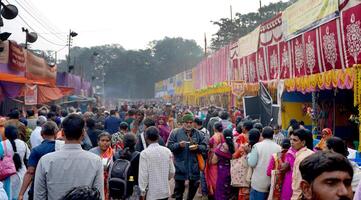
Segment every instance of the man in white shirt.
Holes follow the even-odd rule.
[[[159,136],[159,130],[155,127],[149,127],[145,133],[146,140],[149,145],[146,149],[142,151],[140,155],[139,168],[139,176],[138,180],[141,193],[142,199],[145,199],[146,194],[146,199],[159,200],[168,199],[170,195],[170,189],[169,180],[174,176],[175,172],[175,168],[172,159],[172,154],[169,149],[158,144]]]
[[[80,144],[85,133],[84,128],[85,123],[81,116],[76,114],[72,114],[63,120],[62,127],[63,127],[62,134],[65,135],[65,145],[58,151],[44,155],[40,160],[36,168],[34,190],[34,199],[39,200],[60,200],[71,190],[75,187],[86,186],[98,189],[103,199],[104,199],[104,188],[103,165],[100,157],[92,153],[83,150]]]
[[[260,142],[254,145],[251,151],[247,157],[248,165],[253,168],[253,172],[251,180],[251,185],[250,200],[267,199],[268,194],[271,183],[271,178],[267,176],[266,171],[267,173],[267,167],[273,154],[276,153],[281,152],[281,147],[272,140],[273,136],[273,128],[268,126],[264,128],[262,133],[263,141]]]
[[[34,148],[42,143],[43,139],[43,137],[41,135],[42,125],[46,123],[47,121],[46,117],[42,116],[39,116],[38,120],[36,122],[36,127],[32,132],[30,136],[30,139],[31,149]]]

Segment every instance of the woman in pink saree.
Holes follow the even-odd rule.
[[[211,160],[215,155],[215,151],[219,145],[220,144],[224,142],[223,132],[222,134],[223,129],[222,125],[219,121],[214,124],[214,135],[210,138],[209,145],[208,159],[207,160],[205,171],[206,182],[208,187],[208,195],[211,196],[215,196],[217,177],[218,169],[217,164],[212,164]]]
[[[297,150],[296,150],[291,147],[287,152],[285,156],[285,162],[283,166],[283,171],[284,169],[285,174],[282,186],[281,197],[282,200],[290,200],[292,196],[292,180],[293,168],[295,160]]]
[[[286,162],[286,157],[287,153],[290,148],[291,144],[289,139],[283,139],[281,147],[282,147],[282,151],[278,153],[272,155],[272,157],[268,166],[267,172],[267,176],[272,176],[272,171],[274,170],[281,171],[282,165],[282,164]],[[286,189],[286,191],[283,190],[283,185],[285,174],[281,173],[277,174],[275,174],[276,178],[274,183],[271,183],[271,187],[270,196],[272,193],[272,199],[275,200],[283,200],[288,198],[289,194],[286,194],[285,192],[293,194],[288,190],[290,189]],[[282,192],[284,192],[283,196],[282,197]]]

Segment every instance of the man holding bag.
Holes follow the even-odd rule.
[[[175,199],[179,200],[183,199],[183,195],[185,188],[185,181],[189,179],[189,188],[187,200],[193,199],[199,186],[200,174],[200,168],[203,168],[204,165],[203,160],[201,155],[205,154],[207,150],[207,146],[206,141],[204,137],[198,130],[194,129],[192,125],[194,120],[194,115],[188,113],[183,116],[182,120],[183,124],[182,128],[176,129],[173,131],[168,141],[168,147],[172,152],[174,156],[176,172],[175,173]]]

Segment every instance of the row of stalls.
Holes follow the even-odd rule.
[[[231,88],[228,83],[229,79],[229,46],[227,46],[222,48],[213,54],[205,58],[195,67],[191,69],[164,80],[160,81],[155,84],[155,97],[160,98],[166,101],[180,102],[186,105],[197,105],[201,106],[212,105],[217,105],[223,107],[230,107],[231,92]]]
[[[305,126],[317,133],[321,129],[328,127],[332,129],[335,135],[343,138],[348,141],[350,146],[359,147],[361,110],[361,2],[357,0],[299,0],[288,8],[271,19],[263,23],[250,33],[202,60],[192,71],[192,77],[193,87],[189,93],[171,94],[169,89],[174,89],[174,82],[169,79],[156,83],[156,97],[170,101],[179,95],[185,104],[202,106],[207,105],[215,105],[227,108],[234,107],[242,109],[247,116],[247,104],[251,105],[250,110],[259,104],[248,104],[252,99],[247,97],[259,97],[257,101],[265,108],[271,106],[265,110],[259,109],[260,116],[267,114],[284,128],[288,128],[289,120],[294,119],[304,122]]]
[[[85,98],[91,95],[91,87],[90,83],[75,75],[66,73],[57,72],[57,66],[48,64],[45,59],[38,56],[20,46],[15,41],[5,41],[0,43],[0,114],[5,115],[13,108],[37,108],[47,104],[54,103],[63,104],[67,102],[69,96],[74,95]]]

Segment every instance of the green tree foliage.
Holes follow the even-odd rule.
[[[203,55],[202,49],[198,46],[194,40],[188,40],[181,38],[173,38],[165,37],[164,39],[150,42],[149,47],[145,49],[137,50],[125,50],[121,45],[107,45],[85,48],[75,47],[71,49],[71,65],[75,65],[74,74],[81,75],[87,79],[93,81],[93,85],[102,84],[102,72],[98,66],[104,66],[105,80],[104,84],[107,97],[126,98],[150,98],[154,97],[154,86],[155,82],[168,78],[187,69],[191,69],[199,62]],[[67,71],[67,61],[63,60],[58,64],[58,68],[62,71]]]
[[[291,1],[284,2],[280,1],[276,3],[270,3],[269,5],[261,7],[257,12],[251,12],[246,14],[236,13],[234,19],[232,20],[229,18],[222,18],[218,21],[211,22],[215,25],[219,27],[218,31],[213,35],[211,46],[212,50],[216,50],[232,42],[237,41],[241,37],[246,35],[255,29],[259,25],[263,22],[271,18],[283,10],[296,1],[297,0],[289,0]]]
[[[202,57],[203,53],[201,47],[198,46],[194,40],[187,40],[180,38],[169,38],[167,37],[162,40],[156,41],[152,41],[149,46],[150,46],[149,50],[150,50],[153,57],[153,63],[156,67],[156,73],[159,73],[156,80],[158,81],[163,80],[172,76],[176,74],[192,68],[199,62]]]

